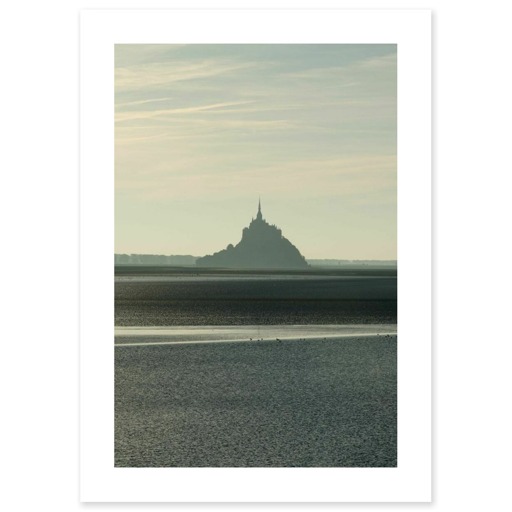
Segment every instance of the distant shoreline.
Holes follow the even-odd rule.
[[[141,264],[133,265],[124,264],[114,266],[115,276],[142,276],[146,275],[171,276],[291,276],[368,276],[374,277],[397,276],[397,266],[373,265],[319,266],[310,266],[309,268],[297,269],[288,269],[284,268],[274,269],[221,268],[171,265],[145,265]]]
[[[175,266],[192,267],[196,268],[196,261],[202,257],[190,255],[167,255],[145,254],[120,254],[116,253],[114,256],[115,266],[132,266],[136,265],[149,266]],[[357,260],[343,259],[325,258],[323,259],[306,259],[306,262],[313,267],[361,267],[371,266],[397,268],[397,260],[371,260],[363,259]]]

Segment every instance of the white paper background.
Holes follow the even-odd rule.
[[[433,94],[434,101],[433,204],[434,333],[433,504],[343,505],[344,510],[392,509],[407,510],[428,507],[437,511],[502,510],[509,506],[510,421],[508,411],[511,351],[508,330],[510,276],[502,271],[510,256],[508,232],[511,213],[508,173],[512,167],[509,146],[510,92],[512,86],[507,63],[511,44],[509,5],[497,0],[480,3],[433,0],[427,5],[419,0],[385,1],[334,1],[315,4],[362,8],[433,8]],[[141,7],[137,1],[96,2],[80,0],[38,2],[22,0],[5,6],[0,19],[2,44],[2,150],[0,154],[3,184],[1,189],[2,243],[3,350],[1,380],[2,392],[2,459],[5,472],[1,503],[9,510],[29,510],[47,508],[60,512],[82,508],[78,501],[78,173],[78,9],[96,7]],[[122,504],[115,508],[143,510],[166,507],[170,505]],[[295,505],[289,509],[339,508],[339,505]],[[171,1],[147,1],[143,7],[169,7]],[[251,509],[281,510],[285,505],[251,505]],[[172,505],[173,509],[203,509],[209,505]],[[240,504],[211,506],[216,509],[239,509]],[[109,510],[112,505],[96,504],[94,510]],[[278,4],[298,6],[305,3],[297,0]],[[259,6],[276,4],[262,0]],[[202,5],[191,0],[182,4]]]
[[[82,13],[81,36],[81,113],[82,282],[81,323],[81,500],[86,501],[258,501],[262,502],[319,501],[430,501],[430,73],[430,11],[236,11],[217,11],[90,11]],[[179,43],[187,42],[230,43],[396,43],[398,47],[398,250],[399,271],[398,292],[398,384],[398,468],[345,468],[301,469],[131,468],[113,468],[113,281],[112,277],[113,211],[113,44],[126,42]]]

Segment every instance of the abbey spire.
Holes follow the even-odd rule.
[[[258,209],[257,218],[256,216],[257,220],[262,220],[261,205],[261,200],[259,197]]]

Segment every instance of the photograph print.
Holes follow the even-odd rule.
[[[121,468],[260,467],[397,468],[397,44],[115,44],[115,343],[114,465]]]

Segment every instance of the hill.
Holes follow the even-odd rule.
[[[274,225],[271,225],[263,219],[261,211],[261,204],[259,204],[256,218],[252,220],[249,226],[243,229],[242,238],[236,246],[229,244],[227,248],[213,254],[198,258],[196,262],[196,266],[207,267],[246,268],[262,268],[266,269],[279,268],[308,268],[308,264],[298,249],[287,239],[283,236],[281,230]]]

